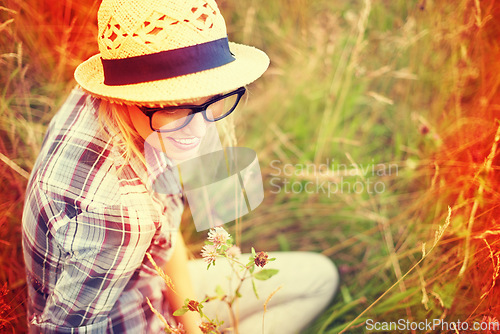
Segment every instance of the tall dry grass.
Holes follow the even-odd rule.
[[[21,243],[21,220],[24,192],[29,174],[40,148],[46,125],[71,88],[72,69],[84,58],[94,53],[95,17],[97,3],[88,2],[84,4],[71,1],[54,2],[48,1],[18,1],[6,0],[0,4],[0,84],[1,89],[0,104],[0,181],[2,188],[0,195],[0,282],[6,289],[6,294],[0,293],[0,329],[9,332],[22,333],[26,331],[26,290]]]
[[[249,116],[254,120],[241,120],[239,125],[248,128],[242,139],[259,151],[267,180],[266,207],[243,222],[243,242],[279,249],[321,250],[339,264],[344,280],[334,304],[311,328],[309,332],[363,331],[363,324],[368,318],[390,321],[405,319],[416,321],[431,319],[482,321],[498,318],[496,278],[499,272],[496,218],[498,155],[498,74],[498,5],[494,2],[461,1],[457,2],[398,2],[386,3],[358,1],[347,4],[323,4],[315,8],[312,4],[303,14],[305,19],[289,18],[286,10],[267,11],[268,17],[252,28],[258,37],[254,40],[264,48],[279,39],[279,45],[271,48],[273,64],[261,90],[255,90]],[[271,164],[273,160],[296,165],[324,163],[329,158],[340,164],[398,164],[400,174],[384,176],[388,191],[378,195],[344,193],[333,198],[320,194],[273,193],[272,179],[276,176]],[[251,17],[265,14],[258,10],[265,4],[253,2],[255,8],[249,8],[242,27],[255,22]],[[448,206],[452,209],[449,224],[435,246],[435,234],[446,222]],[[315,179],[317,175],[302,173],[290,179],[304,183]],[[303,26],[290,26],[289,22],[308,22]],[[336,181],[334,177],[324,175],[322,180]],[[257,131],[261,136],[250,136]]]

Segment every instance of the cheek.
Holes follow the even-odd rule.
[[[147,139],[149,135],[153,132],[150,127],[149,121],[149,117],[148,117],[141,112],[137,107],[133,106],[128,106],[128,110],[131,121],[134,127],[141,137],[145,140]]]
[[[134,127],[141,137],[150,145],[162,151],[165,151],[165,147],[164,140],[161,140],[160,135],[152,130],[151,129],[149,121],[149,117],[143,114],[137,107],[133,106],[128,106],[129,115]]]

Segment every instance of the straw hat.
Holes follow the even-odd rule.
[[[186,101],[230,91],[250,83],[262,75],[269,65],[269,59],[264,52],[249,46],[228,42],[225,22],[214,0],[103,0],[98,13],[98,44],[100,53],[93,56],[78,66],[74,75],[78,84],[92,95],[122,104],[160,105],[182,101]]]

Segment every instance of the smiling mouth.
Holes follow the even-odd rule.
[[[195,137],[191,137],[193,138],[171,138],[176,142],[182,144],[187,144],[185,145],[193,144],[199,141],[199,138]]]
[[[197,146],[200,142],[200,138],[196,137],[186,138],[177,138],[167,137],[177,146],[183,148],[191,148]]]

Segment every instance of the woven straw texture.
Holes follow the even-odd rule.
[[[252,82],[262,75],[269,65],[269,59],[265,53],[253,47],[230,43],[230,49],[237,60],[220,67],[174,78],[128,85],[114,86],[104,85],[104,77],[101,59],[119,59],[150,54],[199,44],[227,37],[225,22],[214,0],[150,1],[132,0],[103,0],[98,13],[98,43],[100,54],[94,56],[78,66],[75,72],[75,78],[82,88],[95,96],[124,104],[165,105],[205,97],[232,90]]]

